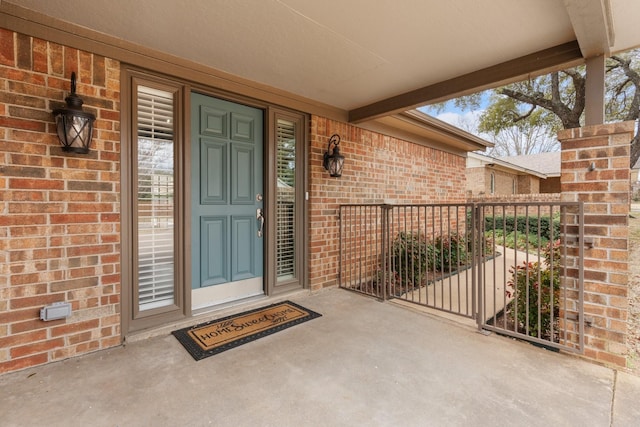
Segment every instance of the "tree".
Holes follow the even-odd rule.
[[[640,157],[640,75],[637,70],[640,70],[640,49],[636,49],[625,56],[612,56],[607,66],[607,81],[611,88],[607,93],[608,97],[605,109],[605,113],[608,118],[613,121],[636,121],[636,133],[631,143],[631,166],[635,165]]]
[[[549,126],[541,124],[539,120],[520,121],[515,125],[502,127],[496,124],[495,128],[501,128],[497,132],[488,124],[503,119],[499,114],[489,118],[487,114],[483,123],[479,123],[481,112],[473,112],[462,115],[456,115],[456,120],[453,124],[459,128],[473,134],[477,134],[492,141],[495,145],[487,151],[487,155],[497,157],[533,154],[544,152],[558,151],[559,143],[554,132],[551,132]],[[508,98],[504,97],[495,102],[513,102]],[[534,115],[540,115],[537,111]]]
[[[548,130],[539,126],[515,126],[503,130],[492,136],[493,147],[488,151],[488,155],[495,157],[511,156],[515,156],[547,152],[558,151],[559,145],[557,138],[550,136]]]
[[[534,152],[551,151],[554,147],[546,142],[550,137],[554,139],[558,130],[580,127],[583,123],[586,89],[586,69],[584,65],[515,83],[490,91],[489,105],[480,116],[478,130],[487,134],[496,139],[499,145],[501,137],[516,134],[520,135],[519,144],[512,144],[516,147],[513,151],[528,154],[528,150],[536,148]],[[607,122],[635,120],[638,127],[640,112],[640,49],[607,58],[606,65],[605,118]],[[454,100],[455,105],[462,108],[479,107],[482,94],[475,94]],[[640,156],[639,127],[631,143],[631,165],[635,164]],[[435,108],[443,108],[443,104]]]
[[[493,156],[509,156],[533,154],[558,150],[559,144],[555,135],[557,127],[553,117],[540,109],[529,113],[527,120],[518,120],[514,112],[518,109],[514,99],[495,94],[491,107],[482,114],[478,126],[478,131],[489,135],[494,145],[489,154]]]

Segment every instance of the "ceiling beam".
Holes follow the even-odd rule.
[[[610,49],[614,44],[614,32],[611,11],[610,0],[564,0],[565,7],[584,58],[591,58],[597,56],[610,54]]]
[[[460,76],[354,109],[349,112],[349,122],[357,123],[408,110],[431,103],[440,102],[460,96],[466,95],[526,78],[530,76],[539,75],[554,69],[558,69],[574,65],[583,61],[580,49],[577,40],[543,50]]]

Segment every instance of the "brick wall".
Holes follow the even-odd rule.
[[[489,194],[490,190],[489,181],[485,183],[485,179],[490,179],[488,174],[486,173],[486,169],[483,165],[483,167],[479,167],[469,168],[466,169],[466,181],[467,183],[466,188],[469,194],[474,195]]]
[[[526,194],[531,193],[535,194],[537,193],[541,193],[540,188],[540,178],[532,175],[520,175],[517,177],[516,192],[520,194]]]
[[[494,195],[502,195],[506,194],[510,195],[514,195],[514,180],[515,182],[515,194],[537,194],[547,192],[560,192],[559,181],[556,191],[541,191],[542,184],[540,179],[531,175],[519,175],[502,170],[482,166],[484,167],[466,168],[467,186],[467,190],[471,197],[491,194],[491,175],[493,174],[495,181]]]
[[[486,195],[468,197],[467,200],[470,203],[520,203],[543,202],[557,202],[561,201],[561,194],[557,193],[545,193],[541,194],[524,194],[506,195],[502,194]]]
[[[584,201],[585,238],[593,240],[593,247],[584,249],[584,287],[585,357],[604,363],[625,367],[627,355],[628,287],[629,282],[628,265],[629,258],[628,233],[628,222],[630,195],[629,145],[634,133],[634,122],[626,122],[609,125],[591,126],[583,128],[560,131],[559,138],[562,148],[562,169],[561,184],[563,201]],[[592,171],[591,164],[595,167]]]
[[[495,180],[495,188],[494,194],[515,194],[513,190],[514,188],[514,182],[515,180],[516,192],[517,194],[517,186],[518,176],[507,172],[490,168],[486,168],[486,175],[485,182],[487,186],[486,190],[488,195],[490,191],[491,174],[494,174]]]
[[[516,192],[519,192],[518,175],[494,168],[486,167],[481,167],[477,168],[470,168],[466,170],[467,180],[467,189],[473,195],[491,194],[491,176],[494,175],[494,194],[514,194],[513,189],[515,180]]]
[[[119,184],[120,180],[119,89],[120,76],[119,63],[99,56],[0,29],[0,353],[0,372],[16,370],[120,344],[120,244]],[[97,116],[91,153],[85,155],[64,153],[57,139],[51,110],[64,105],[64,98],[68,95],[72,70],[77,74],[77,92],[85,102],[85,108]],[[45,305],[63,301],[72,303],[73,315],[67,319],[46,322],[39,320],[39,311]]]
[[[545,179],[541,179],[539,185],[540,189],[540,193],[560,193],[561,187],[560,177],[549,177]]]
[[[312,227],[309,231],[310,241],[310,284],[312,291],[337,284],[339,247],[338,210],[340,204],[365,204],[378,203],[401,204],[452,203],[465,203],[465,157],[415,144],[328,119],[314,116],[311,121],[310,144],[310,192],[309,211]],[[336,132],[341,138],[340,152],[345,156],[344,172],[341,178],[331,178],[322,165],[323,155],[327,148],[328,138]]]

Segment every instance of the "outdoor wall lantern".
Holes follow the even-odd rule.
[[[57,134],[64,151],[84,154],[88,153],[91,142],[95,117],[92,113],[83,111],[82,107],[83,101],[76,93],[76,74],[72,71],[71,78],[71,92],[69,96],[65,98],[66,104],[66,108],[62,108],[53,110],[57,129]]]
[[[327,150],[324,154],[323,165],[325,169],[329,171],[331,177],[340,177],[342,174],[344,163],[344,156],[340,155],[339,148],[340,140],[340,136],[337,134],[335,134],[330,137]]]

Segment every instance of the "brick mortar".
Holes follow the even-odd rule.
[[[4,340],[0,360],[0,373],[24,368],[120,344],[120,233],[120,176],[119,90],[120,64],[113,60],[1,29],[3,60],[0,66],[4,81],[0,89],[0,115],[2,147],[0,154],[0,242],[2,267],[0,274],[0,340]],[[91,151],[88,155],[64,154],[59,144],[51,111],[63,105],[68,92],[71,70],[78,76],[77,92],[85,102],[84,108],[98,116]],[[73,315],[68,319],[45,322],[39,320],[39,311],[44,305],[62,301],[71,302]]]
[[[584,280],[584,317],[588,322],[585,328],[585,357],[622,368],[626,367],[629,352],[627,348],[628,337],[626,328],[619,325],[627,323],[629,306],[627,298],[628,272],[628,220],[630,196],[629,163],[629,142],[633,136],[633,121],[608,125],[601,125],[562,131],[558,135],[562,148],[562,169],[561,180],[562,200],[567,201],[583,201],[585,205],[585,237],[594,240],[593,248],[586,248],[584,258],[585,277],[594,277],[602,280]],[[589,171],[591,165],[596,168]]]

